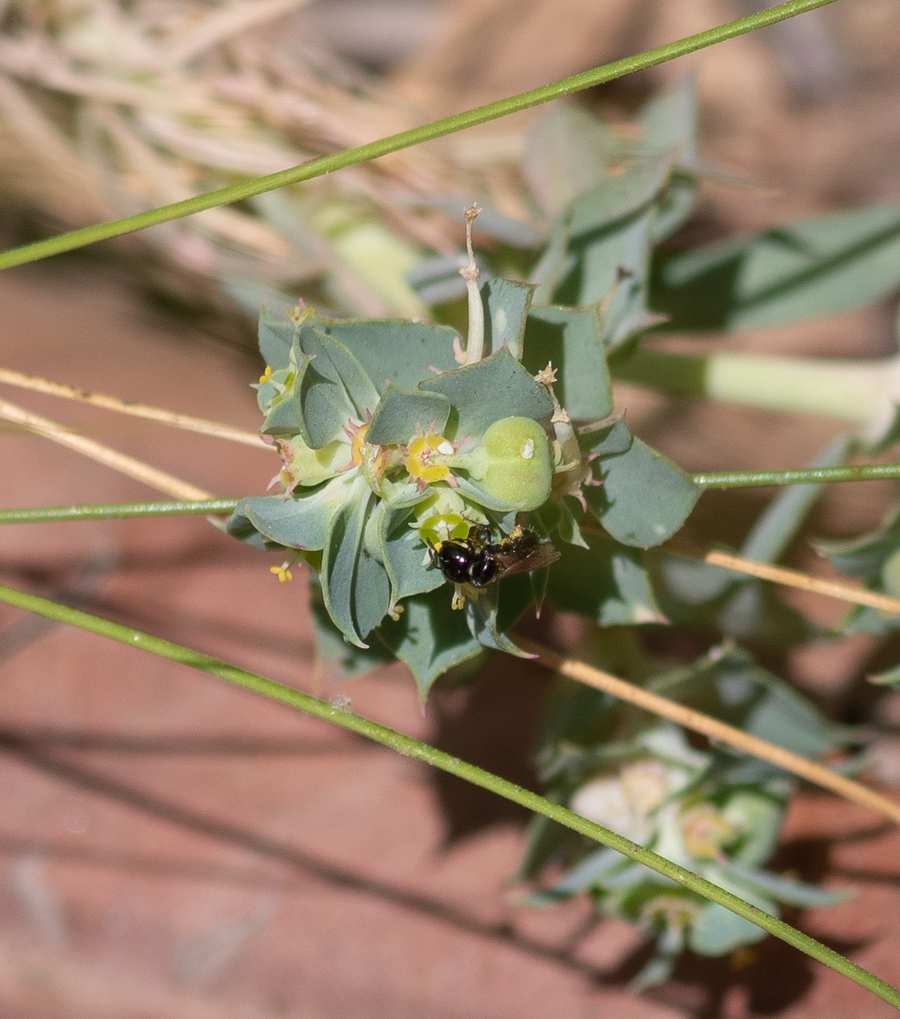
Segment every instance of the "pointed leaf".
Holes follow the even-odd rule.
[[[602,120],[582,108],[560,104],[552,105],[547,113],[538,119],[527,136],[523,158],[523,168],[528,185],[544,213],[553,218],[575,197],[601,184],[620,146]]]
[[[296,387],[300,409],[298,433],[308,446],[314,449],[322,448],[339,436],[346,425],[356,415],[342,382],[328,358],[305,358],[298,372]]]
[[[320,550],[324,548],[329,527],[335,514],[348,498],[353,480],[340,478],[326,483],[313,490],[305,491],[299,496],[277,496],[244,498],[236,507],[226,527],[230,533],[237,533],[248,523],[268,540],[286,547],[308,550]]]
[[[451,413],[450,401],[441,394],[415,390],[403,390],[391,384],[386,386],[375,410],[366,435],[367,442],[378,444],[406,444],[417,434],[427,434],[433,430],[437,434],[442,434]]]
[[[436,679],[445,672],[477,656],[483,649],[469,631],[464,613],[451,609],[452,587],[443,583],[438,589],[406,600],[397,620],[386,617],[376,632],[387,648],[409,668],[415,679],[420,697],[423,701]]]
[[[425,379],[433,377],[436,371],[450,371],[459,367],[454,358],[453,342],[459,333],[447,326],[398,320],[320,321],[316,324],[319,330],[336,339],[353,355],[379,393],[383,392],[385,385],[389,382],[402,389],[414,389]]]
[[[595,477],[603,483],[599,486],[585,486],[584,493],[590,509],[613,537],[627,545],[647,548],[664,542],[682,526],[700,494],[700,490],[684,472],[660,453],[635,438],[626,453],[598,458],[593,463]],[[620,421],[611,434],[611,439],[625,427]]]
[[[698,154],[698,116],[695,74],[685,76],[672,88],[663,91],[652,97],[639,113],[638,122],[645,131],[639,144],[646,149],[675,152],[678,169],[690,171],[696,165]],[[671,177],[663,194],[661,204],[653,226],[654,241],[658,242],[672,235],[689,217],[694,205],[696,190],[696,182],[692,173],[682,172]]]
[[[306,356],[314,359],[312,367],[321,375],[341,385],[358,421],[366,421],[366,413],[374,408],[379,399],[379,392],[359,361],[349,349],[332,337],[305,323],[300,329],[299,340],[302,351]],[[313,427],[308,419],[309,412],[305,399],[303,405],[307,428]]]
[[[550,599],[557,608],[574,612],[592,619],[602,626],[666,622],[657,606],[647,573],[643,565],[643,554],[640,550],[624,546],[604,536],[591,534],[586,536],[589,549],[568,545],[560,545],[561,560],[551,571],[548,591]]]
[[[729,861],[720,865],[738,881],[781,903],[802,908],[809,908],[833,906],[855,897],[856,893],[853,889],[829,891],[821,887]]]
[[[293,386],[284,392],[274,394],[260,430],[262,435],[285,436],[302,435],[305,431],[301,415],[301,409],[299,377],[306,365],[305,361]],[[260,397],[263,398],[263,386],[260,390]],[[268,383],[266,389],[273,388]]]
[[[258,325],[258,344],[265,363],[275,371],[288,367],[296,328],[296,324],[287,314],[288,309],[280,301],[273,307],[268,299],[261,309]],[[291,307],[297,306],[295,301]]]
[[[427,549],[417,531],[409,526],[413,517],[407,510],[385,514],[382,529],[382,541],[384,564],[391,582],[394,602],[438,588],[446,582],[444,576],[431,565]]]
[[[844,212],[825,217],[795,221],[756,235],[733,238],[656,261],[652,283],[652,308],[669,316],[668,328],[678,331],[742,329],[772,326],[843,312],[874,303],[898,288],[900,277],[900,204],[889,204]]]
[[[348,640],[360,647],[366,647],[363,639],[384,617],[390,607],[390,583],[385,569],[364,547],[365,528],[374,496],[362,478],[357,478],[347,499],[332,518],[324,549],[321,578],[324,601],[332,620]]]
[[[673,155],[667,154],[640,159],[624,173],[609,178],[599,187],[578,197],[553,229],[567,232],[567,255],[550,290],[543,285],[535,295],[534,303],[585,306],[603,299],[608,301],[604,331],[608,345],[622,342],[650,317],[644,307],[652,224],[657,200],[671,171]]]
[[[369,648],[362,648],[348,643],[331,619],[325,606],[320,585],[315,579],[310,585],[310,613],[316,645],[316,666],[327,680],[334,678],[350,678],[363,675],[392,661],[394,656],[379,642],[374,640]]]
[[[424,391],[440,393],[448,398],[456,412],[455,437],[480,436],[493,422],[507,417],[520,416],[540,420],[549,415],[553,409],[552,401],[546,391],[515,358],[508,349],[502,349],[496,353],[475,364],[466,366],[425,381],[419,388]]]
[[[437,255],[425,257],[406,273],[406,280],[423,302],[432,308],[448,303],[466,295],[466,285],[460,274],[460,270],[468,264],[467,256],[464,252],[450,255]],[[486,268],[482,267],[482,278],[488,275]]]
[[[688,933],[688,945],[694,952],[714,958],[728,955],[740,946],[757,944],[767,936],[767,932],[753,923],[715,903],[706,903]],[[767,913],[777,916],[778,911],[773,902],[760,895],[751,893],[738,884],[717,876],[705,875],[710,880]]]
[[[512,627],[531,602],[531,593],[526,578],[519,576],[491,585],[480,592],[476,601],[466,601],[465,612],[470,631],[480,644],[490,649],[499,650],[518,657],[529,658],[533,656],[523,651],[506,635],[506,631]],[[501,596],[503,601],[503,613],[500,612]]]
[[[522,338],[525,328],[526,319],[535,287],[529,284],[499,278],[490,280],[482,286],[480,291],[485,313],[485,350],[489,353],[496,352],[507,346],[516,358],[521,358],[522,346]]]
[[[524,348],[523,363],[533,375],[550,363],[557,369],[556,396],[571,418],[581,420],[607,417],[613,410],[612,390],[600,328],[599,309],[595,306],[584,308],[567,308],[547,306],[533,309],[528,318]]]

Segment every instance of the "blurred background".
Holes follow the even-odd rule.
[[[726,959],[686,962],[672,983],[636,1000],[624,986],[640,963],[640,940],[624,925],[593,922],[583,902],[541,913],[516,909],[503,882],[516,870],[524,816],[487,796],[211,680],[0,606],[0,1011],[14,1017],[537,1017],[548,1013],[666,1019],[676,1016],[880,1016],[887,1008],[781,945],[765,942],[754,964],[736,968]],[[171,0],[0,0],[0,247],[129,214],[392,134],[723,23],[758,9],[753,0]],[[286,292],[341,315],[417,315],[424,309],[402,277],[424,254],[459,252],[464,237],[454,208],[471,199],[524,219],[521,154],[537,109],[293,188],[0,275],[0,348],[6,368],[255,430],[255,310],[267,293]],[[839,208],[896,199],[900,190],[900,7],[895,0],[841,0],[821,10],[595,90],[577,99],[627,132],[630,114],[653,92],[691,72],[698,78],[702,160],[723,175],[704,182],[697,211],[680,242],[691,244]],[[195,519],[3,527],[0,536],[3,582],[77,599],[88,608],[327,697],[335,690],[313,668],[304,584],[274,585],[265,560]],[[895,982],[900,977],[897,917],[896,838],[859,810],[809,793],[791,809],[783,867],[796,866],[804,879],[854,882],[861,896],[837,910],[805,913],[804,928]],[[354,709],[527,784],[532,780],[528,756],[548,677],[535,666],[505,660],[467,691],[444,691],[421,713],[410,681],[397,666],[346,688]],[[835,423],[668,400],[623,389],[631,427],[689,469],[800,466],[836,432]],[[159,430],[6,388],[2,394],[222,496],[262,493],[276,467],[267,452]],[[0,504],[14,506],[146,501],[148,489],[4,425]],[[727,343],[752,350],[867,357],[895,351],[894,308],[883,306],[800,327],[745,333]],[[790,678],[822,698],[838,717],[870,720],[861,673],[874,648],[865,637],[782,662]],[[825,499],[814,524],[831,535],[874,527],[894,488],[845,486]],[[737,542],[766,496],[747,494],[701,500],[693,525],[704,539]],[[798,548],[793,565],[811,565],[813,555]]]

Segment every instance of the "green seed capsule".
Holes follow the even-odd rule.
[[[478,480],[487,493],[497,499],[525,511],[537,509],[549,498],[552,472],[548,437],[540,424],[531,418],[521,417],[509,417],[495,422],[485,432],[481,446],[486,458],[486,469]]]

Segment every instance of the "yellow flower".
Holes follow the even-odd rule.
[[[442,481],[453,483],[452,474],[444,459],[456,452],[452,443],[443,436],[435,434],[417,436],[410,441],[406,451],[405,467],[410,476],[422,486]]]
[[[269,572],[277,576],[280,582],[292,581],[293,577],[289,568],[290,562],[286,562],[280,566],[274,566],[270,567]]]

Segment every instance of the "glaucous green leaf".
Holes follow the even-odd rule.
[[[597,885],[601,885],[615,872],[622,869],[628,862],[621,854],[607,847],[603,847],[585,857],[547,890],[554,899],[566,898]]]
[[[676,331],[720,330],[768,327],[833,314],[869,305],[900,287],[900,204],[886,204],[790,223],[750,236],[732,238],[681,253],[659,257],[654,264],[651,287],[651,308],[668,316],[667,328]]]
[[[533,590],[527,575],[519,575],[502,580],[483,589],[476,600],[467,600],[465,607],[466,618],[472,635],[485,647],[506,652],[518,657],[528,658],[534,657],[518,648],[507,633],[533,602]]]
[[[498,650],[519,657],[533,657],[517,647],[512,639],[508,637],[498,622],[498,614],[501,584],[497,582],[481,591],[476,601],[467,600],[464,609],[470,631],[479,644],[489,649]]]
[[[783,648],[806,641],[821,635],[821,629],[804,615],[786,604],[768,584],[757,580],[749,580],[730,587],[726,595],[709,607],[708,618],[723,634],[737,640],[746,641],[752,640],[765,646]]]
[[[358,421],[365,421],[367,412],[374,408],[379,398],[379,391],[359,361],[349,349],[333,337],[306,323],[300,327],[299,340],[303,354],[313,359],[312,367],[321,375],[341,385]],[[307,397],[304,391],[303,412],[307,429],[314,430],[315,424],[308,419],[314,408],[307,408]]]
[[[459,367],[454,357],[453,342],[458,333],[446,326],[399,320],[318,321],[316,328],[337,340],[351,352],[380,394],[388,382],[402,389],[415,389],[422,380],[434,376],[435,372],[448,372]]]
[[[299,377],[308,362],[304,359],[294,383],[282,393],[273,394],[271,405],[265,417],[260,431],[262,435],[285,436],[291,436],[300,434],[304,431],[304,427],[301,416],[300,388],[298,383]],[[266,384],[266,389],[270,388],[272,384]]]
[[[523,363],[533,376],[550,362],[558,372],[554,388],[557,398],[572,419],[583,420],[607,417],[613,410],[612,390],[600,328],[600,309],[596,305],[583,308],[568,308],[547,306],[534,308],[529,315],[525,335]]]
[[[600,185],[607,173],[609,164],[619,151],[619,143],[601,120],[586,110],[577,106],[554,103],[534,124],[526,138],[522,166],[529,187],[543,213],[549,218],[555,217],[577,196]]]
[[[324,602],[333,621],[349,642],[366,648],[363,638],[384,618],[390,606],[390,583],[384,567],[364,547],[365,527],[375,497],[363,478],[357,476],[347,497],[332,518],[324,548],[321,577]]]
[[[821,887],[734,862],[730,861],[718,864],[743,886],[752,887],[762,894],[783,904],[804,908],[811,908],[833,906],[849,900],[857,894],[851,889],[836,891],[830,891]]]
[[[593,421],[579,427],[579,442],[581,447],[586,453],[591,452],[601,457],[612,456],[628,452],[634,440],[633,436],[625,424],[623,415],[616,415],[603,420]]]
[[[552,413],[553,405],[545,387],[536,382],[531,375],[507,349],[502,349],[483,360],[426,380],[419,387],[422,391],[440,393],[448,398],[455,411],[450,423],[456,437],[481,436],[491,424],[503,418],[518,416],[540,420]]]
[[[603,327],[609,344],[621,342],[632,324],[644,317],[643,301],[650,249],[651,228],[657,199],[670,174],[674,156],[666,154],[639,158],[621,174],[608,178],[599,186],[575,199],[555,224],[551,234],[561,230],[566,236],[565,256],[539,288],[534,299],[534,305],[586,306],[604,299],[610,304],[609,319],[617,328]]]
[[[653,96],[640,111],[637,122],[644,132],[636,144],[641,148],[653,151],[670,151],[676,155],[676,169],[662,193],[660,204],[653,226],[654,241],[658,242],[670,236],[685,223],[693,209],[696,191],[696,181],[692,171],[698,160],[698,115],[695,74],[687,74],[672,87]]]
[[[778,560],[796,536],[812,508],[825,492],[825,486],[820,484],[786,486],[776,494],[757,519],[741,546],[741,555],[759,562],[772,563]],[[852,444],[850,436],[838,435],[812,463],[811,467],[828,467],[843,464],[851,450]]]
[[[619,421],[610,431],[603,442],[591,448],[602,453],[592,464],[594,476],[602,484],[583,488],[589,508],[612,537],[625,544],[645,548],[660,544],[681,528],[700,494],[700,490],[684,472],[660,453],[652,449],[637,438],[633,438],[627,451],[613,455],[602,455],[603,445],[619,440],[626,425]]]
[[[894,597],[900,597],[900,508],[895,507],[888,515],[881,527],[874,531],[854,538],[842,540],[820,540],[815,543],[818,551],[828,557],[834,567],[843,573],[862,578],[865,588]],[[884,636],[900,627],[900,616],[863,606],[853,608],[841,627],[844,633],[864,632]]]
[[[647,560],[662,611],[673,625],[709,626],[731,638],[763,644],[769,647],[783,647],[810,639],[821,634],[820,629],[805,616],[785,604],[768,585],[752,578],[740,577],[728,571],[697,561],[660,552]]]
[[[373,641],[370,647],[362,648],[349,643],[330,618],[322,596],[321,585],[313,579],[310,583],[310,613],[315,641],[317,668],[326,680],[334,678],[351,678],[363,675],[392,661],[394,656],[379,641]]]
[[[485,349],[488,354],[496,352],[507,346],[516,358],[521,358],[522,338],[525,329],[526,319],[535,287],[533,285],[505,279],[496,278],[488,281],[480,289],[484,311]]]
[[[341,380],[328,358],[306,357],[299,368],[296,383],[296,390],[300,411],[297,432],[308,446],[314,449],[322,448],[339,436],[343,429],[356,414]]]
[[[296,330],[296,324],[287,314],[287,309],[281,301],[273,307],[268,300],[262,307],[258,324],[258,341],[260,352],[266,364],[274,371],[287,368],[290,362],[290,355]],[[295,301],[293,307],[297,306]]]
[[[697,953],[714,958],[728,955],[740,946],[757,944],[767,936],[767,932],[750,921],[715,903],[705,903],[688,932],[688,946]],[[767,913],[778,916],[779,911],[774,903],[760,894],[754,894],[736,882],[728,880],[718,873],[703,876]]]
[[[881,576],[886,562],[900,547],[900,508],[894,508],[879,529],[850,539],[836,540],[820,540],[815,543],[818,551],[828,557],[832,565],[840,572],[869,581],[876,580]]]
[[[658,591],[663,610],[675,624],[714,626],[728,636],[742,640],[753,640],[771,646],[785,646],[811,638],[818,630],[807,618],[788,606],[772,591],[771,586],[708,564],[674,556],[661,556],[652,565],[661,581]],[[754,523],[741,545],[740,554],[755,561],[768,563],[777,561],[794,538],[814,505],[825,491],[823,485],[798,485],[784,488],[772,499]],[[814,462],[813,466],[832,466],[843,463],[852,446],[846,436],[838,436]]]
[[[312,490],[304,491],[300,496],[266,496],[245,498],[238,503],[227,525],[229,533],[240,534],[248,524],[268,540],[286,547],[308,550],[320,550],[324,548],[332,518],[348,497],[353,483],[353,478],[339,478],[326,483]]]
[[[486,235],[513,247],[534,247],[541,242],[541,235],[533,225],[520,219],[512,217],[489,204],[482,205],[479,197],[476,203],[475,196],[455,195],[443,195],[417,196],[410,200],[411,207],[440,210],[453,220],[460,222],[460,236],[462,236],[463,212],[477,203],[479,213],[475,229],[478,233]]]
[[[527,827],[526,838],[526,845],[519,868],[515,876],[515,880],[524,881],[536,878],[545,867],[560,856],[566,846],[571,846],[573,842],[572,831],[542,815],[533,815]],[[531,896],[525,896],[524,901],[526,905],[531,901]]]
[[[441,394],[417,390],[403,390],[391,384],[386,386],[374,412],[366,434],[366,441],[377,444],[406,444],[417,434],[442,434],[451,413],[450,401]]]
[[[467,254],[461,252],[450,255],[436,255],[423,257],[406,275],[406,280],[423,302],[433,308],[465,296],[466,292],[465,283],[460,275],[460,270],[468,264]],[[482,279],[489,275],[485,267],[481,267]]]
[[[406,600],[397,619],[386,617],[375,632],[387,648],[410,669],[415,679],[420,698],[424,701],[435,680],[450,669],[472,659],[484,650],[470,632],[463,612],[451,609],[452,587],[443,583],[439,588]]]
[[[391,582],[395,602],[410,596],[433,590],[446,583],[442,573],[430,565],[427,549],[417,531],[409,526],[412,516],[407,510],[385,514],[382,530],[383,561]]]
[[[592,619],[602,626],[630,625],[666,621],[658,609],[648,576],[643,566],[643,552],[632,547],[624,546],[602,535],[590,534],[586,536],[589,548],[560,544],[561,560],[551,569],[548,591],[549,598],[558,609],[574,612]]]
[[[679,701],[722,720],[752,735],[803,756],[815,758],[844,741],[840,730],[808,702],[785,683],[757,664],[747,652],[727,645],[725,650],[718,648],[698,661],[674,683],[654,684],[654,689],[678,697]]]

